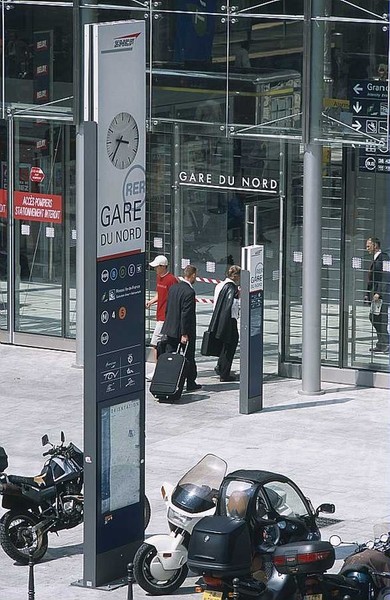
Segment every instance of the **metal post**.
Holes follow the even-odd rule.
[[[15,143],[14,120],[14,114],[12,108],[7,108],[8,140],[8,186],[7,193],[8,205],[7,258],[7,309],[8,331],[8,342],[14,344],[15,322],[15,285],[16,265],[19,260],[19,253],[15,253],[15,228],[13,192],[15,188],[15,178],[14,174],[15,170],[14,143]]]
[[[234,578],[232,584],[233,582],[233,599],[235,600],[239,600],[240,595],[239,590],[239,580],[238,578]]]
[[[76,244],[76,254],[77,258],[76,265],[76,288],[77,292],[76,297],[76,357],[75,366],[82,367],[84,364],[84,163],[83,159],[84,155],[84,129],[82,124],[79,124],[76,131],[76,154],[78,158],[76,162],[76,229],[77,233]]]
[[[306,84],[309,88],[305,103],[307,129],[304,153],[303,214],[303,270],[302,293],[302,385],[301,394],[314,395],[324,393],[321,389],[321,243],[322,167],[322,145],[312,140],[319,136],[322,126],[322,110],[324,59],[324,25],[319,22],[311,23],[311,17],[325,14],[325,0],[313,0],[306,3],[306,19],[308,40],[306,46],[306,66],[305,73],[308,80]]]
[[[129,563],[127,566],[127,579],[128,585],[127,600],[133,600],[133,585],[134,581],[133,570],[133,563]]]
[[[33,558],[34,550],[30,548],[29,553],[29,560],[28,565],[29,569],[28,588],[28,600],[34,600],[35,598],[34,574],[34,562]]]

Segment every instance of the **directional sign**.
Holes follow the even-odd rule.
[[[388,82],[377,80],[362,80],[352,82],[351,93],[352,128],[358,133],[366,137],[366,146],[359,151],[359,170],[374,173],[379,172],[390,173],[389,121]]]
[[[353,117],[352,126],[355,131],[377,139],[386,142],[388,129],[388,82],[377,80],[364,80],[352,82],[351,95],[351,105]]]

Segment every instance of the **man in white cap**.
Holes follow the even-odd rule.
[[[146,308],[150,308],[152,305],[157,303],[156,322],[155,328],[151,340],[151,345],[154,349],[156,360],[157,358],[157,343],[162,339],[161,331],[165,318],[168,291],[170,287],[178,281],[176,277],[168,271],[168,259],[163,255],[158,255],[149,265],[155,269],[157,275],[156,288],[156,292],[154,296],[146,302]]]

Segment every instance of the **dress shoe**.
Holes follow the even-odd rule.
[[[191,392],[199,390],[202,388],[202,385],[195,383],[191,384],[186,386],[188,387],[186,388],[187,392]]]
[[[220,374],[220,370],[218,366],[217,365],[214,369],[215,373],[219,376]]]
[[[383,352],[383,348],[376,346],[369,348],[370,353],[371,352]]]
[[[220,381],[223,382],[232,382],[237,380],[237,377],[234,375],[230,375],[227,377],[220,377]]]

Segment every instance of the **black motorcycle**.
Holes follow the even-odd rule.
[[[301,540],[320,540],[320,532],[315,519],[321,512],[333,513],[335,509],[334,504],[323,504],[315,511],[309,501],[295,483],[286,476],[262,470],[238,470],[226,476],[220,488],[216,516],[203,518],[194,526],[188,550],[188,565],[191,570],[204,578],[201,584],[204,600],[215,598],[224,599],[230,597],[233,587],[233,578],[240,577],[240,598],[252,597],[262,593],[266,586],[278,600],[291,600],[291,585],[288,577],[279,575],[272,563],[272,554],[278,546]]]
[[[281,575],[290,577],[294,584],[295,589],[294,598],[298,600],[375,600],[386,594],[386,589],[390,582],[390,535],[386,534],[379,539],[358,546],[355,552],[346,558],[339,574],[330,574],[325,572],[333,566],[335,560],[334,541],[339,536],[332,536],[329,542],[314,541],[310,542],[298,542],[294,544],[288,544],[275,550],[273,557],[274,566]]]
[[[3,448],[0,448],[0,493],[2,497],[2,505],[7,511],[0,520],[0,544],[7,555],[18,563],[27,564],[29,560],[29,551],[33,549],[33,558],[36,563],[44,556],[48,548],[48,533],[72,528],[82,523],[84,506],[83,485],[83,452],[71,442],[65,446],[65,434],[61,431],[61,443],[56,446],[50,443],[47,434],[42,437],[42,446],[51,444],[51,448],[42,455],[50,457],[45,463],[40,474],[34,477],[25,477],[3,473],[8,465],[7,456]],[[150,521],[150,505],[145,497],[145,528]]]

